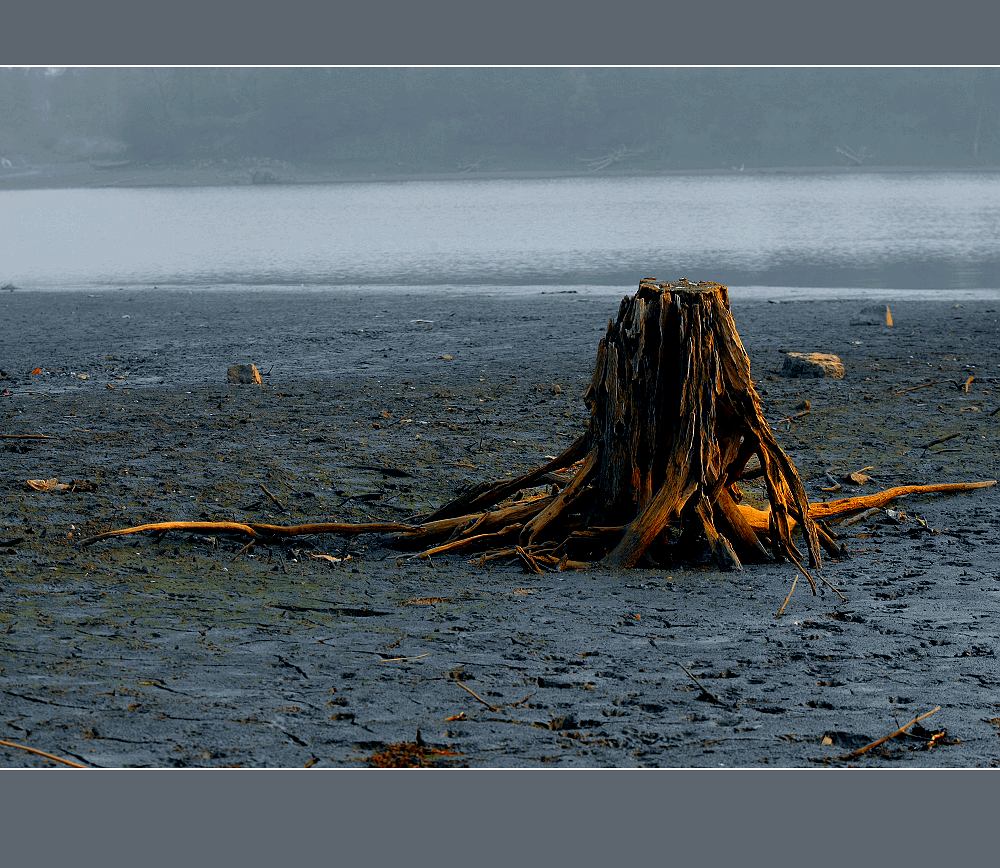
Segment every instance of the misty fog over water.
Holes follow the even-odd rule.
[[[913,174],[634,177],[350,183],[328,185],[6,191],[0,197],[0,282],[27,288],[180,285],[488,285],[634,285],[639,277],[714,279],[736,286],[920,288],[1000,288],[1000,176],[986,173]]]

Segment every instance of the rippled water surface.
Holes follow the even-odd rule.
[[[633,285],[639,277],[714,279],[734,285],[924,289],[1000,288],[1000,174],[943,174],[715,176],[363,183],[305,186],[0,191],[0,282],[32,287],[182,284],[405,285]]]

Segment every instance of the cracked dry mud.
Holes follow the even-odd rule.
[[[959,741],[922,751],[919,739],[902,739],[851,763],[868,766],[992,766],[1000,759],[1000,552],[997,490],[899,501],[899,522],[881,513],[841,531],[853,557],[824,568],[850,601],[797,589],[782,619],[773,617],[792,583],[790,565],[755,566],[736,574],[700,567],[528,575],[515,565],[474,566],[463,556],[413,562],[369,539],[314,538],[243,552],[238,541],[179,535],[132,537],[80,549],[76,540],[103,529],[157,519],[398,520],[442,503],[464,485],[532,467],[563,448],[582,428],[595,348],[619,297],[587,293],[474,294],[344,289],[325,291],[119,291],[5,294],[0,300],[0,432],[52,434],[52,440],[0,440],[0,737],[95,766],[355,766],[420,732],[437,766],[807,766],[828,762],[940,703],[927,725]],[[734,313],[770,420],[783,419],[807,398],[812,412],[775,428],[814,500],[845,495],[823,493],[832,476],[874,466],[863,492],[903,483],[996,478],[1000,395],[1000,302],[893,302],[894,329],[884,328],[883,307],[855,301],[769,304],[734,294]],[[842,381],[783,379],[780,349],[837,352],[848,368]],[[225,383],[227,365],[253,361],[266,374],[264,389]],[[94,481],[97,491],[25,491],[26,478]],[[0,766],[43,766],[39,757],[0,747]],[[925,444],[956,431],[958,436],[925,450]]]

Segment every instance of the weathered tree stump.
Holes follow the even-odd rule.
[[[740,569],[742,560],[789,559],[801,568],[806,555],[812,567],[820,565],[819,534],[810,514],[807,496],[792,462],[780,448],[764,416],[750,376],[750,365],[731,314],[727,288],[717,283],[661,283],[643,279],[635,295],[625,298],[599,345],[593,377],[584,399],[592,412],[587,432],[556,460],[520,478],[477,488],[441,508],[429,519],[436,521],[485,509],[574,465],[573,475],[529,517],[497,534],[515,541],[529,557],[602,559],[609,565],[631,567],[641,562],[693,557],[698,546],[706,543],[721,567]],[[742,497],[738,482],[756,455],[771,507],[767,530],[755,530],[737,506]],[[791,536],[795,523],[802,529],[807,555],[801,554]]]

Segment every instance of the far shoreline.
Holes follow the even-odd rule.
[[[361,294],[373,297],[429,297],[439,299],[487,298],[515,302],[524,302],[544,296],[576,296],[580,298],[615,298],[634,291],[633,284],[544,284],[522,285],[414,284],[202,284],[160,283],[162,284],[86,285],[60,285],[52,284],[0,288],[0,303],[12,295],[63,295],[71,297],[98,299],[109,295],[126,294],[129,301],[147,294],[157,298],[167,295],[222,294],[251,297],[280,296],[291,298],[326,294],[332,297]],[[774,304],[832,302],[916,302],[938,304],[1000,301],[1000,287],[928,289],[924,288],[809,287],[730,284],[728,288],[732,302],[740,304]]]
[[[574,178],[622,178],[695,177],[816,176],[820,175],[989,174],[1000,172],[1000,166],[785,166],[743,168],[609,169],[598,172],[575,169],[519,169],[484,171],[362,172],[305,166],[282,166],[242,164],[202,166],[83,162],[46,164],[0,171],[0,190],[177,188],[206,187],[290,186],[445,181],[532,180],[554,180]]]

